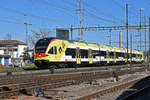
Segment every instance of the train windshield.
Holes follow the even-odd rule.
[[[47,47],[52,39],[50,38],[46,38],[44,39],[40,39],[36,44],[35,49],[36,53],[44,53],[45,52]]]

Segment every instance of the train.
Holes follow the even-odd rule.
[[[143,63],[144,61],[144,56],[142,51],[140,51],[132,49],[128,49],[128,54],[126,48],[122,48],[110,46],[101,45],[77,41],[67,40],[59,39],[50,37],[48,38],[43,38],[38,40],[35,45],[34,50],[34,61],[35,65],[39,68],[45,68],[43,67],[50,68],[58,68],[66,66],[70,67],[86,65],[111,65],[118,64],[137,63]]]

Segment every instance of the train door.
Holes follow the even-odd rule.
[[[107,63],[109,63],[110,57],[109,56],[109,52],[107,50],[106,53]]]
[[[92,51],[90,48],[88,51],[89,63],[90,64],[94,63],[93,62]]]
[[[136,54],[136,63],[138,63],[138,54]]]
[[[139,58],[141,64],[141,57],[142,57],[140,53]]]
[[[116,63],[116,52],[114,52],[114,63]]]
[[[81,64],[81,61],[80,50],[79,48],[76,48],[76,62],[77,64]]]
[[[132,54],[130,52],[129,56],[130,60],[130,64],[132,61]]]
[[[125,63],[127,63],[127,53],[124,53],[125,59]]]

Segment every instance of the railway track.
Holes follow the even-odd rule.
[[[104,100],[100,97],[110,93],[123,89],[127,87],[131,87],[128,89],[132,89],[132,91],[123,92],[119,97],[116,97],[118,98],[114,100],[145,100],[149,99],[149,92],[147,91],[150,91],[150,86],[149,84],[150,80],[150,76],[147,77],[138,79],[135,79],[127,82],[123,82],[120,84],[116,84],[118,85],[111,86],[102,90],[100,90],[96,92],[80,98],[77,100],[100,100],[98,99],[102,100],[100,99]],[[109,95],[106,99],[105,97],[105,100],[108,98],[110,98]]]
[[[51,89],[60,87],[65,86],[79,84],[86,81],[91,81],[95,79],[101,78],[105,78],[113,76],[111,71],[109,72],[93,71],[91,72],[83,72],[71,74],[67,73],[69,74],[50,75],[41,76],[27,77],[22,78],[16,77],[15,78],[13,77],[7,78],[0,80],[0,99],[7,98],[14,96],[17,96],[21,94],[22,93],[31,93],[35,87],[40,87],[44,90],[47,89]],[[145,71],[145,68],[142,68],[138,69],[132,69],[121,70],[116,73],[119,73],[121,75],[129,73],[132,73]]]
[[[143,81],[140,83],[144,83],[144,86],[140,87],[142,86],[138,86],[141,88],[135,89],[137,90],[133,92],[121,99],[124,100],[148,100],[149,99],[150,91],[150,86],[149,81],[150,83],[150,77],[148,77]],[[137,85],[138,85],[138,84],[137,83]]]
[[[131,67],[137,68],[143,66],[148,66],[148,64],[146,63],[142,63],[144,64],[140,64],[126,65],[121,65],[105,66],[90,67],[86,67],[72,68],[67,68],[55,69],[55,74],[63,74],[75,72],[85,72],[89,71],[102,70],[102,71],[105,70],[117,70],[122,69],[133,68]],[[39,76],[43,75],[47,75],[51,74],[49,70],[47,69],[43,70],[27,70],[19,72],[8,72],[11,74],[5,73],[0,73],[0,77],[1,79],[5,78],[3,79],[7,78],[12,77],[14,78],[15,77],[26,77],[24,76],[29,77],[37,76],[41,75]]]

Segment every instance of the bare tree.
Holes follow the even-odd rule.
[[[9,33],[7,33],[4,38],[6,40],[11,40],[12,38],[11,34]]]
[[[31,45],[28,45],[32,48],[33,48],[37,40],[39,40],[39,39],[48,37],[53,36],[52,32],[48,29],[42,28],[44,29],[40,29],[39,31],[30,30],[33,32],[31,33],[33,34],[29,35],[29,44]]]

